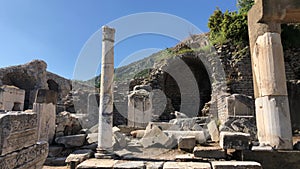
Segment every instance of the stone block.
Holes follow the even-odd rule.
[[[82,162],[88,159],[93,156],[94,152],[91,150],[87,150],[88,149],[84,150],[77,150],[72,153],[67,157],[65,162],[71,166],[73,167],[71,168],[76,168],[77,165]]]
[[[37,92],[36,98],[35,99],[35,103],[47,103],[45,104],[53,103],[51,104],[56,105],[57,101],[57,92],[53,91],[55,90],[39,89]]]
[[[179,138],[178,143],[178,148],[182,150],[190,151],[193,150],[196,144],[195,136],[187,136]]]
[[[92,158],[94,159],[89,159],[83,162],[77,166],[77,169],[109,169],[113,168],[115,161],[111,159],[98,159]]]
[[[245,161],[213,161],[211,162],[212,166],[212,169],[234,169],[232,168],[237,169],[262,169],[262,168],[261,164],[257,162]]]
[[[66,148],[70,148],[83,146],[86,140],[86,135],[84,134],[81,134],[77,135],[73,135],[69,136],[57,137],[55,140],[55,142],[59,144],[63,144]]]
[[[221,148],[226,149],[246,150],[250,148],[249,147],[250,134],[243,133],[237,132],[221,132],[220,135],[220,144]]]
[[[217,142],[218,142],[220,138],[219,139],[219,134],[220,134],[216,123],[215,120],[210,121],[207,125],[208,131],[211,137],[211,140]]]
[[[254,114],[254,100],[249,97],[244,95],[238,94],[234,94],[225,98],[226,108],[226,112],[228,116],[253,116]]]
[[[88,134],[86,140],[87,138],[87,142],[90,144],[99,142],[98,141],[98,133],[90,133],[92,134]]]
[[[151,129],[149,128],[146,129],[144,137],[141,139],[141,143],[145,149],[146,148],[153,146],[156,146],[169,148],[173,146],[173,143],[174,141],[172,137],[169,137],[162,131],[156,126],[154,124]]]
[[[45,162],[44,165],[51,166],[64,166],[67,164],[65,163],[66,157],[48,157]]]
[[[163,166],[164,162],[146,162],[146,169],[163,169]]]
[[[130,131],[131,136],[133,136],[135,138],[142,138],[144,136],[145,132],[145,130],[135,130],[131,132]]]
[[[25,147],[29,147],[35,144],[36,144],[37,140],[38,140],[37,135],[37,114],[33,113],[25,113],[9,112],[4,114],[0,114],[0,156],[3,155],[19,150],[23,149]]]
[[[113,143],[114,141],[113,146],[114,150],[118,149],[122,149],[126,147],[127,146],[127,142],[126,138],[124,134],[119,132],[114,132],[113,135]]]
[[[209,163],[199,162],[165,162],[163,168],[164,169],[181,169],[185,168],[192,169],[211,169],[211,167]]]
[[[50,144],[49,149],[48,157],[56,157],[57,156],[63,151],[64,147],[63,146],[51,145]]]
[[[194,136],[196,140],[197,143],[201,144],[206,142],[206,138],[205,133],[204,131],[173,131],[165,130],[167,131],[162,131],[170,137],[174,137],[178,143],[178,140],[182,137],[190,136]]]
[[[54,104],[50,103],[34,103],[33,106],[33,111],[37,113],[38,121],[38,140],[41,141],[46,141],[50,144],[52,143],[55,135],[56,119],[56,107]]]
[[[141,161],[120,161],[122,160],[118,161],[115,163],[113,168],[116,169],[146,169],[145,162]]]
[[[12,111],[10,110],[17,111],[22,111],[24,107],[25,91],[14,86],[13,86],[4,85],[0,87],[0,110],[7,110]]]
[[[210,147],[198,146],[194,148],[193,152],[195,157],[205,158],[218,159],[225,159],[226,157],[226,152],[220,147],[212,146]]]
[[[4,156],[0,156],[0,167],[1,169],[5,169],[26,168],[42,168],[43,165],[47,157],[48,153],[48,143],[46,142],[40,142],[37,144],[33,145],[29,147],[24,148],[21,150],[17,152],[13,152]]]
[[[292,150],[292,133],[290,117],[288,102],[288,98],[285,96],[266,96],[264,97],[260,97],[255,100],[256,108],[256,115],[258,135],[259,142],[266,145],[270,145],[278,149],[288,149]]]

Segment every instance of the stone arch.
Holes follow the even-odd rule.
[[[28,75],[28,73],[24,70],[17,70],[19,71],[10,72],[4,75],[2,81],[3,84],[8,85],[12,85],[24,90],[26,90],[25,91],[24,110],[29,109],[31,105],[30,104],[31,97],[34,97],[32,92],[35,88],[36,83],[36,79],[33,77]]]
[[[58,83],[57,83],[53,80],[52,79],[48,79],[47,82],[49,90],[52,90],[58,93],[59,91],[59,87]]]
[[[218,116],[218,111],[220,108],[220,102],[218,107],[218,102],[228,95],[226,91],[227,87],[225,73],[222,65],[217,54],[213,52],[209,54],[198,52],[193,53],[189,53],[180,55],[175,57],[182,59],[190,69],[194,77],[197,82],[198,90],[200,97],[198,112],[198,116],[202,115],[201,111],[206,103],[210,102],[210,114],[217,118]],[[169,73],[164,72],[161,80],[162,88],[166,95],[166,97],[171,99],[171,103],[174,109],[178,111],[180,110],[181,99],[182,95],[178,85],[173,77]],[[173,62],[174,58],[168,60],[165,65],[162,69],[166,69],[168,67],[177,66]]]

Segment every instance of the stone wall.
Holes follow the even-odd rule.
[[[38,142],[38,121],[36,113],[12,112],[5,113],[1,112],[0,115],[0,168],[6,169],[21,168],[29,168],[40,169],[45,161],[48,154],[48,142]]]

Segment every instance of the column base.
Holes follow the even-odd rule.
[[[99,148],[97,148],[97,153],[95,153],[95,158],[100,159],[115,159],[116,157],[116,156],[113,152],[113,151],[101,149]]]

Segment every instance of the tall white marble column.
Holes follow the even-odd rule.
[[[114,45],[115,29],[106,26],[102,26],[102,59],[101,72],[100,103],[99,112],[98,145],[98,149],[97,149],[99,153],[108,153],[112,151],[112,140],[113,134],[112,135],[113,112],[113,87],[114,65]]]

